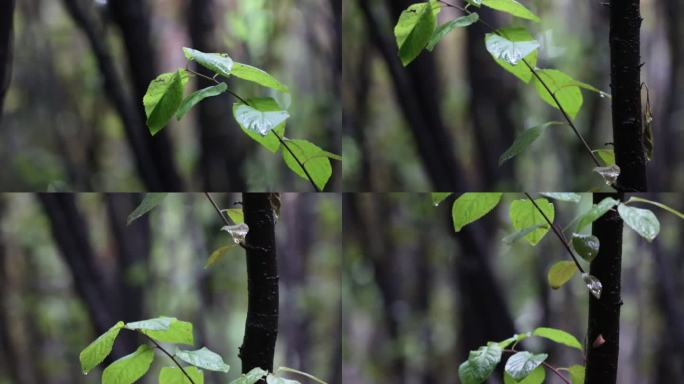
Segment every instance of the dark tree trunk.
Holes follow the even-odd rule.
[[[200,167],[198,171],[202,174],[204,189],[210,191],[240,191],[245,190],[245,183],[242,166],[246,156],[246,140],[235,123],[231,116],[231,102],[228,94],[206,99],[196,107],[197,111],[197,122],[199,126],[201,148]],[[215,26],[214,19],[216,15],[217,8],[214,0],[193,0],[187,2],[188,23],[191,40],[194,48],[206,52],[217,52],[221,50],[216,47],[214,36]],[[197,77],[197,88],[201,89],[213,85],[208,80]],[[197,68],[199,72],[210,76],[214,76],[203,68]]]
[[[122,307],[113,299],[111,293],[119,288],[110,281],[96,261],[96,256],[89,240],[87,225],[77,207],[74,194],[38,194],[39,199],[49,220],[54,240],[73,277],[75,288],[81,298],[94,325],[95,332],[99,335],[103,333],[121,319],[118,308]],[[135,349],[135,345],[132,339],[128,337],[123,337],[114,347],[112,358],[120,357]]]
[[[613,134],[616,162],[621,170],[617,183],[620,191],[638,191],[645,192],[647,188],[647,182],[645,164],[646,160],[643,146],[644,138],[642,124],[641,89],[640,76],[640,31],[641,19],[639,6],[640,0],[610,0],[610,40],[611,74]]]
[[[607,384],[616,383],[617,376],[619,349],[619,319],[622,302],[621,295],[621,271],[623,222],[616,210],[611,210],[593,223],[592,234],[598,238],[600,242],[599,253],[590,265],[590,274],[597,278],[602,284],[602,292],[599,300],[590,294],[589,299],[589,314],[588,318],[586,379],[585,384]],[[622,200],[622,195],[618,194],[594,193],[593,198],[594,205],[607,197]]]
[[[0,3],[0,122],[2,119],[2,113],[5,96],[10,82],[12,62],[12,36],[13,20],[15,0],[5,0]]]
[[[274,211],[270,202],[271,194],[261,193],[243,193],[243,206],[245,222],[250,228],[245,241],[248,281],[248,306],[244,337],[239,356],[242,362],[242,372],[246,373],[257,366],[272,373],[274,355],[278,329],[279,296],[278,283],[278,274],[275,239],[275,222]]]
[[[484,189],[490,190],[503,183],[512,183],[513,169],[513,162],[508,162],[500,167],[498,163],[498,158],[514,140],[514,133],[518,125],[511,115],[511,101],[517,99],[515,86],[510,75],[501,70],[486,50],[483,43],[485,34],[489,31],[483,23],[476,23],[466,29],[467,39],[466,53],[467,57],[467,71],[470,88],[469,108],[472,121],[472,128],[480,160],[478,168],[482,170],[482,174]],[[493,11],[483,8],[478,11],[482,19],[489,20],[495,19],[497,15]]]
[[[422,55],[407,68],[402,67],[394,45],[389,38],[391,32],[384,32],[380,29],[383,24],[378,21],[374,15],[370,1],[362,0],[357,2],[363,13],[370,38],[385,61],[394,86],[397,99],[413,135],[417,147],[417,151],[423,160],[423,167],[432,184],[432,190],[451,191],[463,190],[463,173],[454,155],[452,139],[441,118],[438,94],[439,87],[434,59],[426,54]],[[387,0],[386,3],[394,20],[398,19],[401,10],[407,7],[411,1],[405,0]]]
[[[118,25],[123,37],[123,42],[127,52],[129,70],[132,75],[135,103],[140,120],[147,121],[142,101],[150,82],[157,77],[157,57],[155,48],[152,42],[149,11],[146,0],[110,0],[107,5],[114,21]],[[145,146],[144,150],[150,157],[154,172],[145,175],[144,180],[149,191],[179,191],[183,190],[182,182],[177,171],[169,139],[166,132],[161,132],[152,137],[146,127],[141,138]]]
[[[148,262],[151,248],[150,236],[151,236],[149,216],[145,215],[137,220],[128,227],[127,222],[127,215],[133,211],[142,199],[134,194],[105,194],[106,203],[111,231],[115,240],[116,248],[118,269],[115,281],[120,283],[116,293],[119,297],[117,302],[121,304],[119,319],[127,322],[136,321],[144,318],[144,282],[148,279],[140,272],[149,270]]]
[[[141,179],[149,190],[160,190],[163,186],[157,175],[159,171],[155,165],[157,161],[154,157],[154,153],[149,151],[148,144],[150,135],[136,107],[139,103],[131,104],[131,97],[124,88],[122,78],[117,71],[114,59],[109,48],[106,43],[106,39],[102,38],[103,32],[91,12],[84,8],[82,0],[63,0],[67,10],[77,25],[85,35],[90,45],[98,65],[99,70],[104,80],[102,84],[107,96],[119,115],[130,147],[135,159],[137,169]]]

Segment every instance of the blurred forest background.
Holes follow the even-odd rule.
[[[220,354],[231,367],[229,375],[207,374],[205,382],[219,384],[238,376],[241,367],[237,348],[242,344],[247,306],[247,283],[244,251],[237,246],[210,268],[203,268],[212,250],[233,242],[220,228],[223,223],[205,196],[200,194],[171,194],[150,214],[126,227],[126,217],[142,199],[141,195],[110,194],[57,195],[5,194],[0,197],[0,383],[27,384],[97,383],[101,374],[81,375],[78,355],[92,340],[119,320],[132,321],[166,315],[193,322],[197,349],[203,344]],[[280,327],[274,366],[285,366],[310,372],[333,384],[340,384],[341,368],[340,331],[341,281],[341,198],[335,194],[283,194],[280,219],[276,226],[280,279]],[[120,357],[133,351],[136,345],[129,332],[122,332],[115,345],[113,355]],[[231,207],[242,196],[215,194],[222,207]],[[161,361],[167,366],[172,362],[160,354],[151,372],[158,372]],[[157,383],[157,374],[150,374],[142,383]]]
[[[585,191],[604,186],[598,174],[591,172],[593,164],[568,126],[551,128],[525,153],[499,167],[498,158],[523,129],[548,121],[563,119],[560,113],[541,101],[532,85],[526,85],[498,66],[484,47],[484,35],[489,31],[480,23],[454,30],[429,54],[425,52],[405,69],[400,64],[393,29],[402,10],[417,0],[350,0],[345,2],[343,32],[344,176],[346,190],[365,191],[546,190]],[[684,159],[681,148],[684,141],[684,23],[684,9],[680,0],[642,0],[642,76],[650,89],[650,99],[654,115],[655,154],[648,166],[650,190],[677,192],[684,184]],[[524,4],[541,16],[541,24],[529,23],[483,8],[477,10],[481,17],[496,27],[526,25],[541,44],[538,67],[556,68],[609,93],[610,69],[608,40],[609,26],[608,9],[602,1],[542,0],[524,0]],[[595,150],[612,141],[610,100],[583,90],[584,103],[575,123]],[[443,8],[439,17],[440,23],[458,17],[458,10]],[[462,5],[463,1],[451,0],[453,4]]]
[[[17,2],[15,11],[13,73],[0,128],[0,163],[4,164],[0,178],[0,191],[142,191],[146,190],[169,191],[235,191],[308,190],[309,185],[287,169],[283,161],[257,145],[242,132],[232,118],[232,98],[226,94],[204,102],[179,123],[174,123],[152,139],[145,124],[142,98],[150,81],[163,72],[173,71],[187,64],[180,47],[187,46],[209,52],[228,52],[235,60],[262,68],[289,86],[293,95],[287,131],[289,137],[312,140],[324,149],[341,153],[341,109],[339,97],[341,65],[341,0],[119,0],[25,0]],[[244,82],[227,82],[242,97],[269,96],[269,90]],[[329,189],[338,191],[340,182],[334,173]],[[205,82],[193,80],[188,88],[202,88],[208,86]]]
[[[350,384],[375,383],[413,384],[424,383],[457,383],[458,367],[467,357],[467,352],[489,341],[501,341],[517,332],[527,332],[538,326],[556,327],[572,333],[581,341],[585,340],[589,292],[578,275],[558,291],[549,289],[546,276],[550,264],[567,257],[561,244],[549,233],[535,248],[522,241],[507,246],[500,240],[514,231],[508,219],[508,202],[525,197],[521,194],[506,194],[498,209],[456,233],[451,220],[451,199],[434,208],[429,194],[345,194],[343,218],[344,237],[343,302],[344,362],[343,381]],[[681,220],[661,210],[654,210],[661,223],[661,234],[650,244],[626,227],[624,231],[620,355],[618,382],[622,384],[679,383],[684,381],[684,325],[683,300],[684,260],[681,256],[684,227]],[[585,363],[579,351],[533,338],[522,342],[525,348],[549,353],[549,363],[559,367]],[[556,222],[564,225],[591,205],[591,196],[587,193],[580,204],[556,203]],[[681,209],[682,195],[656,194],[644,196]],[[557,383],[557,377],[547,374],[547,383]]]

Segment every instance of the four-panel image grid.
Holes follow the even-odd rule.
[[[675,0],[0,0],[0,384],[481,384],[684,384],[684,23],[684,5]]]

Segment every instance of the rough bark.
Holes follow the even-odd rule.
[[[201,155],[198,172],[202,174],[204,190],[215,191],[243,191],[246,186],[241,166],[246,156],[246,141],[231,116],[231,102],[228,95],[223,95],[206,99],[196,107],[197,112],[196,116],[200,134]],[[214,44],[215,23],[214,19],[217,9],[215,0],[193,0],[187,2],[187,12],[190,37],[194,48],[206,52],[218,52],[223,51]],[[207,80],[196,76],[198,90],[214,84]],[[200,66],[197,71],[206,75],[214,76]]]
[[[7,0],[0,2],[0,122],[2,119],[2,112],[4,103],[4,99],[10,82],[12,61],[12,35],[15,0]]]
[[[593,223],[592,234],[598,238],[600,242],[599,253],[590,265],[590,274],[596,277],[602,284],[602,292],[599,300],[590,294],[587,339],[587,345],[586,384],[607,384],[616,383],[619,351],[620,311],[622,303],[621,294],[621,274],[623,222],[616,210],[611,210]],[[595,193],[593,197],[594,205],[607,197],[622,200],[622,195],[616,194]]]
[[[390,38],[391,30],[385,32],[380,29],[382,25],[375,16],[369,1],[357,1],[364,16],[369,35],[386,64],[395,89],[397,101],[406,119],[416,144],[418,153],[423,161],[423,167],[432,184],[434,190],[456,191],[463,190],[463,172],[454,156],[453,141],[442,120],[439,107],[438,92],[439,88],[434,59],[428,55],[422,55],[407,68],[403,68],[396,53],[396,46]],[[402,9],[408,7],[410,1],[404,0],[391,1],[387,0],[386,4],[394,20],[398,19]]]
[[[638,191],[645,192],[647,188],[647,182],[645,164],[646,160],[643,145],[642,110],[641,106],[640,57],[640,31],[641,19],[639,6],[640,0],[610,0],[610,46],[613,132],[616,163],[621,170],[617,183],[620,191]]]
[[[142,101],[150,82],[157,77],[157,56],[152,41],[149,11],[146,0],[109,0],[108,8],[114,21],[118,26],[121,32],[128,59],[128,66],[132,79],[136,106],[138,115],[141,121],[147,121]],[[170,142],[166,131],[158,132],[153,138],[145,128],[142,140],[155,171],[145,175],[144,180],[148,190],[161,192],[166,191],[181,191],[183,187],[182,182],[176,168]]]
[[[279,296],[278,285],[278,274],[275,239],[275,217],[270,201],[270,194],[258,193],[243,193],[243,206],[245,222],[250,228],[245,241],[248,281],[248,306],[244,337],[239,356],[242,362],[242,372],[245,373],[256,367],[269,371],[273,371],[273,362],[278,329]]]

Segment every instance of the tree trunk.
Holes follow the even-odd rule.
[[[2,119],[2,112],[5,96],[10,83],[12,60],[12,36],[13,20],[15,0],[3,0],[0,4],[0,122]]]
[[[396,53],[396,47],[380,29],[382,25],[374,15],[370,1],[364,0],[357,2],[365,18],[369,36],[384,60],[393,83],[397,101],[403,112],[416,144],[417,150],[423,161],[423,167],[432,184],[432,190],[453,191],[465,189],[462,169],[454,156],[453,141],[441,118],[438,95],[439,88],[434,59],[428,55],[422,55],[407,68],[403,68]],[[407,7],[411,1],[403,0],[399,1],[387,0],[386,3],[394,20],[398,19],[401,10]]]
[[[242,362],[242,372],[246,373],[257,366],[272,373],[274,355],[278,329],[278,312],[279,306],[278,275],[275,236],[275,220],[274,211],[270,202],[271,194],[259,193],[243,193],[243,206],[245,221],[249,228],[245,243],[247,262],[248,288],[248,306],[244,337],[239,356]]]
[[[642,126],[641,92],[640,73],[640,31],[641,19],[639,6],[641,0],[610,0],[610,46],[613,134],[616,163],[621,169],[617,184],[620,191],[637,191],[646,192],[647,184],[645,165],[646,160],[643,146],[644,138]]]
[[[597,278],[602,284],[602,292],[599,300],[590,294],[587,340],[586,384],[607,384],[616,383],[617,376],[619,349],[619,325],[620,309],[622,304],[621,293],[622,232],[623,222],[614,208],[594,222],[592,228],[592,234],[598,238],[600,242],[599,253],[590,265],[590,274]],[[618,194],[594,193],[593,202],[597,204],[606,197],[622,200],[623,196]]]
[[[124,87],[122,78],[117,71],[115,61],[107,44],[106,39],[102,39],[103,32],[90,12],[83,7],[83,2],[78,0],[63,0],[65,7],[78,27],[82,30],[90,45],[98,65],[99,70],[103,79],[103,88],[109,100],[119,115],[130,148],[135,158],[135,162],[140,178],[147,188],[151,190],[158,190],[163,187],[157,175],[156,161],[152,152],[148,150],[149,132],[137,109],[131,101],[131,97]]]
[[[203,185],[205,190],[214,191],[238,191],[245,190],[245,183],[242,166],[246,156],[246,141],[239,128],[231,117],[231,103],[228,94],[206,99],[196,107],[197,111],[197,123],[199,127],[201,150],[199,173],[203,174]],[[214,36],[215,25],[214,19],[217,8],[214,0],[193,0],[187,2],[187,11],[190,36],[194,48],[206,52],[217,52],[222,50],[216,47]],[[198,89],[214,85],[208,80],[196,77]],[[197,68],[199,72],[209,76],[214,76],[203,68]]]
[[[121,319],[118,309],[123,306],[114,301],[112,292],[119,289],[118,285],[112,284],[96,261],[95,252],[89,241],[88,227],[77,207],[74,195],[52,193],[37,195],[49,220],[54,240],[72,275],[75,289],[81,298],[94,325],[94,329],[97,335],[104,333],[112,326]],[[122,335],[121,339],[114,347],[112,354],[112,360],[131,352],[135,347],[134,341],[130,336]]]
[[[132,76],[135,101],[141,121],[147,121],[142,101],[150,82],[157,77],[156,51],[152,43],[150,20],[147,0],[110,0],[107,5],[115,22],[119,27],[121,31],[128,58],[129,69]],[[161,132],[152,137],[146,129],[142,138],[146,153],[151,157],[151,163],[154,167],[154,172],[145,175],[144,180],[148,190],[160,192],[167,191],[179,191],[183,190],[182,182],[177,171],[167,132]]]

